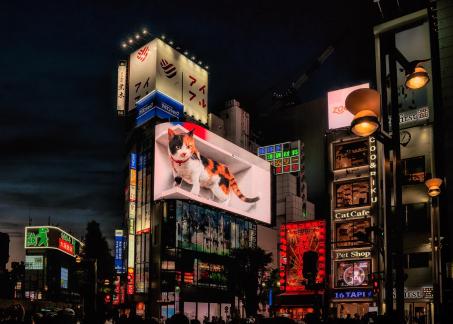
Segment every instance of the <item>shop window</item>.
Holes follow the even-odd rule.
[[[334,147],[334,170],[341,169],[361,166],[368,164],[368,141],[355,141],[353,142],[336,144]]]
[[[353,182],[341,183],[335,184],[336,208],[344,208],[364,206],[370,204],[370,198],[369,200],[370,192],[370,186],[369,179],[358,181]]]
[[[420,204],[412,204],[404,206],[405,214],[405,220],[406,230],[410,232],[423,233],[430,233],[430,221],[427,204],[422,203]]]
[[[414,253],[408,254],[408,268],[416,268],[429,267],[429,266],[431,259],[431,253],[429,252],[425,252],[421,253]]]
[[[360,219],[346,222],[336,223],[335,226],[335,234],[336,248],[353,247],[358,247],[368,245],[371,243],[365,241],[359,240],[365,234],[366,236],[366,229],[371,226],[370,219]],[[360,236],[358,235],[363,234]]]
[[[403,184],[408,185],[413,184],[424,183],[425,179],[425,156],[420,156],[401,160],[401,165],[403,176]]]

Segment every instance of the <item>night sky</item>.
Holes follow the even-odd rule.
[[[302,102],[325,96],[327,91],[370,80],[374,73],[372,26],[382,18],[373,0],[334,1],[147,1],[3,1],[0,5],[1,47],[0,74],[0,132],[0,231],[9,233],[11,238],[11,261],[23,260],[23,229],[31,217],[32,225],[57,224],[79,236],[83,234],[87,222],[93,219],[101,223],[101,229],[111,242],[114,227],[121,225],[122,171],[124,149],[122,129],[115,108],[117,61],[127,56],[120,43],[145,26],[153,36],[164,35],[210,66],[210,111],[222,109],[225,99],[237,98],[253,118],[270,104],[270,91],[284,89],[304,71],[328,45],[335,45],[335,52],[311,77],[301,90],[299,96]],[[255,126],[269,121],[255,119]]]

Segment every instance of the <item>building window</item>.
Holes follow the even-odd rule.
[[[427,204],[423,203],[417,204],[410,204],[404,206],[405,216],[405,222],[406,230],[410,232],[425,233],[430,233],[430,222]]]
[[[364,206],[370,204],[369,193],[370,186],[369,179],[364,180],[345,183],[339,183],[335,184],[336,208],[344,208]]]
[[[359,240],[357,233],[360,232],[366,235],[366,229],[371,226],[370,219],[363,219],[359,220],[337,223],[335,225],[335,231],[336,239],[335,237],[336,244],[336,248],[355,247],[365,246],[371,243]]]
[[[401,160],[401,166],[403,174],[403,184],[407,185],[414,184],[424,183],[425,179],[425,156],[420,156],[418,157],[409,158]]]
[[[421,252],[419,253],[411,253],[406,255],[405,258],[405,267],[408,268],[419,268],[428,267],[430,266],[431,258],[431,252]]]
[[[339,143],[334,146],[334,168],[335,170],[347,168],[356,167],[368,164],[368,141],[357,141],[346,143]]]

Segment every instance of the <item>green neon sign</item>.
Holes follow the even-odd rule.
[[[39,228],[37,233],[33,232],[27,232],[26,242],[26,246],[31,247],[48,247],[49,245],[49,240],[48,236],[49,228],[44,227],[40,228]]]

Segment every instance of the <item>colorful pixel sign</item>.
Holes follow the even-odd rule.
[[[259,147],[257,152],[258,156],[271,163],[275,168],[275,174],[281,174],[301,171],[301,161],[303,157],[303,152],[301,149],[300,141],[295,141],[291,142],[288,142],[265,146]]]

